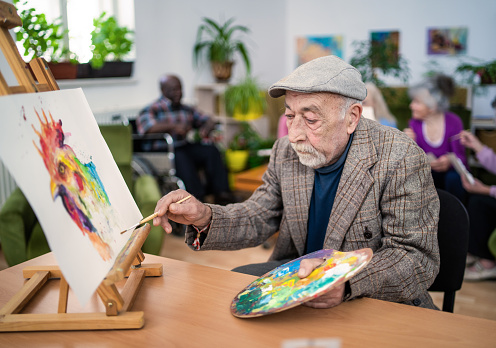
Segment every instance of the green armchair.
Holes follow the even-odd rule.
[[[126,182],[132,194],[139,209],[144,217],[153,214],[157,202],[162,196],[159,186],[156,180],[153,176],[147,174],[139,176],[133,180],[133,171],[132,167],[133,153],[132,128],[129,124],[125,125],[119,124],[111,124],[109,125],[100,125],[100,130]],[[157,255],[160,253],[165,231],[159,226],[152,226],[149,234],[142,248],[143,252]]]
[[[40,225],[29,203],[20,189],[16,188],[12,193],[4,204],[0,212],[0,239],[3,251],[7,264],[11,266],[15,265],[48,252],[50,249]]]
[[[43,254],[50,251],[47,241],[35,214],[21,190],[17,188],[9,197],[0,211],[0,240],[7,263],[11,266]],[[132,138],[131,125],[100,125],[100,130],[109,147],[114,158],[143,216],[148,216],[153,214],[156,203],[162,196],[156,179],[150,175],[141,175],[133,180],[132,159]],[[143,252],[159,255],[164,237],[164,232],[161,227],[152,227],[150,233],[142,248]]]

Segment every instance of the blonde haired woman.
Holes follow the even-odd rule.
[[[367,94],[367,98],[361,103],[365,107],[372,107],[374,111],[374,115],[377,121],[382,124],[387,126],[396,127],[397,122],[395,117],[391,113],[385,101],[381,92],[377,86],[371,82],[367,82],[366,84]]]

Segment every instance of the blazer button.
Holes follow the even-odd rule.
[[[370,239],[372,238],[372,234],[367,227],[365,229],[364,236],[366,239]]]
[[[413,300],[413,304],[416,306],[419,306],[421,304],[421,300],[418,298],[417,298]]]

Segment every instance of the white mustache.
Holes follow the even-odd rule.
[[[318,152],[315,148],[310,145],[305,144],[301,143],[291,143],[291,145],[296,152],[302,152],[311,154],[315,155],[319,153]]]

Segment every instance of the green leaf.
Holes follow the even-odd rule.
[[[195,43],[193,47],[193,53],[194,63],[197,68],[201,61],[216,62],[222,62],[231,61],[236,53],[240,54],[242,58],[248,73],[250,72],[251,66],[250,59],[246,48],[243,42],[235,38],[236,33],[246,34],[250,31],[247,27],[238,25],[233,25],[234,18],[229,19],[223,23],[218,23],[211,18],[203,17],[203,22],[198,28]]]
[[[117,21],[114,16],[109,16],[104,12],[98,17],[93,19],[94,30],[91,33],[91,51],[93,55],[90,61],[91,66],[96,69],[101,68],[105,61],[122,61],[129,53],[132,49],[133,43],[133,36],[134,32],[128,28],[123,26],[119,26]]]
[[[43,57],[48,61],[56,62],[67,58],[69,52],[68,49],[59,44],[67,33],[63,28],[61,19],[57,18],[53,23],[49,23],[46,18],[45,14],[36,12],[35,8],[26,8],[18,11],[23,25],[14,29],[17,41],[21,43],[25,50],[24,56],[28,57],[27,61],[31,60],[35,57]],[[22,6],[26,6],[27,2],[24,2]],[[18,0],[13,3],[18,4]]]

